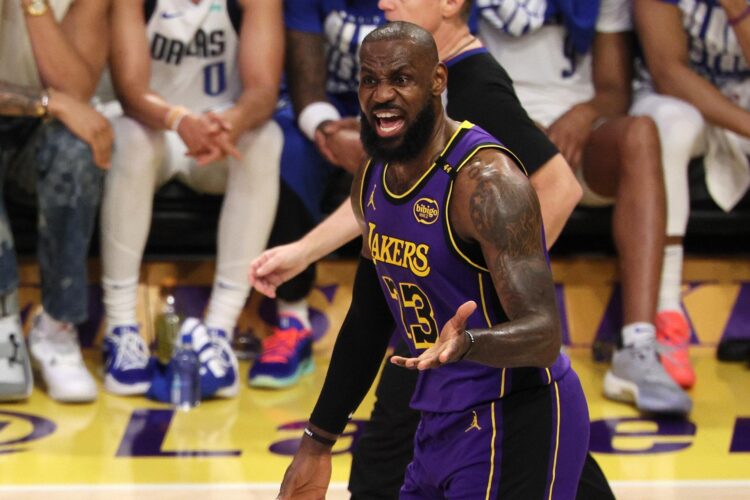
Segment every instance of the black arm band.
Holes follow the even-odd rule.
[[[374,264],[368,260],[360,258],[354,282],[351,304],[336,341],[325,381],[316,405],[309,421],[321,429],[334,434],[342,433],[351,415],[360,404],[376,377],[386,351],[394,326],[394,321],[380,286]]]
[[[337,442],[332,439],[327,438],[321,435],[316,433],[307,427],[304,430],[304,434],[316,441],[324,445],[331,447]]]

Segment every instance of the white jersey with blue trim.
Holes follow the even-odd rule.
[[[728,84],[732,88],[732,83],[747,79],[750,75],[750,68],[732,28],[728,22],[726,11],[717,2],[702,0],[678,0],[677,5],[682,14],[683,24],[689,40],[688,46],[690,66],[698,73],[726,93]]]
[[[238,98],[242,90],[238,64],[239,37],[231,21],[227,6],[227,0],[203,0],[196,4],[189,0],[157,0],[155,8],[147,22],[147,31],[151,60],[150,87],[172,103],[182,105],[194,112],[199,112],[226,107]]]
[[[555,20],[544,21],[547,2],[543,1],[524,2],[520,1],[478,0],[480,19],[479,35],[486,47],[512,77],[516,93],[532,120],[546,127],[574,105],[591,99],[594,94],[591,63],[591,49],[585,54],[575,53],[562,23]],[[601,0],[595,31],[607,33],[632,31],[632,20],[629,0]]]

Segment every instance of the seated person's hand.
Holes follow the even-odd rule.
[[[353,174],[366,156],[360,140],[360,125],[358,120],[353,117],[333,121],[324,122],[317,130],[315,136],[315,143],[318,149],[327,161],[348,171]]]
[[[230,155],[239,159],[240,155],[233,143],[230,135],[231,125],[213,112],[209,112],[204,114],[198,115],[191,113],[185,116],[179,124],[177,131],[188,150],[187,155],[195,158],[199,166],[204,166]]]
[[[113,131],[107,119],[88,104],[77,99],[61,91],[49,89],[49,103],[48,108],[50,115],[58,119],[75,135],[88,144],[91,148],[95,164],[101,168],[109,168],[113,141]]]

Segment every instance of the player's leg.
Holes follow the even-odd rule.
[[[233,397],[239,389],[236,358],[229,345],[240,313],[245,305],[250,289],[247,277],[250,262],[266,248],[277,206],[279,186],[279,165],[282,146],[282,134],[277,124],[270,120],[263,125],[242,135],[238,142],[237,147],[243,157],[239,160],[228,158],[223,165],[191,166],[189,173],[189,184],[200,191],[209,192],[221,191],[225,186],[225,193],[221,211],[217,241],[217,259],[215,279],[205,318],[205,322],[211,337],[216,356],[208,365],[212,377],[201,381],[204,395]]]
[[[5,206],[5,180],[12,161],[33,133],[36,121],[4,117],[0,117],[0,401],[13,401],[27,398],[32,393],[33,383],[30,360],[27,352],[19,316],[18,292],[19,276],[11,229]]]
[[[690,207],[689,200],[688,165],[691,158],[698,155],[703,142],[705,124],[700,112],[688,103],[671,97],[654,94],[638,95],[630,114],[650,116],[657,125],[661,146],[667,207],[666,243],[662,268],[656,321],[657,339],[663,347],[661,358],[665,368],[675,381],[685,388],[691,387],[696,380],[688,355],[688,347],[690,340],[690,328],[681,306],[683,248],[682,243],[687,225]]]
[[[376,401],[370,417],[352,452],[352,462],[349,483],[349,490],[354,500],[397,499],[403,482],[406,468],[412,460],[414,437],[421,413],[410,408],[409,404],[416,385],[418,372],[403,369],[387,361],[383,367],[376,391]],[[393,355],[410,356],[408,348],[400,335]]]
[[[166,133],[152,131],[129,117],[119,117],[112,121],[115,138],[111,168],[106,177],[100,222],[102,269],[102,281],[106,319],[104,348],[105,366],[105,388],[110,392],[122,395],[142,394],[148,390],[152,378],[148,368],[148,349],[140,334],[136,314],[137,290],[143,253],[151,222],[154,190],[169,177],[166,159]]]
[[[583,171],[586,187],[598,195],[614,198],[613,231],[617,250],[623,301],[623,326],[617,348],[613,355],[613,364],[605,379],[605,393],[613,399],[634,400],[639,409],[646,411],[677,413],[687,413],[691,406],[690,398],[668,377],[659,363],[656,348],[654,323],[658,286],[664,245],[665,207],[658,135],[653,121],[645,117],[623,117],[608,121],[593,131],[584,153]]]
[[[306,270],[282,285],[277,292],[276,310],[277,314],[271,335],[264,339],[261,353],[256,359],[248,375],[248,382],[251,386],[270,388],[284,388],[295,384],[301,376],[312,371],[312,333],[306,298],[312,289],[315,275],[314,264]],[[320,201],[331,167],[325,164],[312,143],[302,135],[296,124],[291,105],[278,110],[274,118],[281,128],[284,138],[284,145],[281,157],[281,170],[282,188],[270,245],[274,246],[291,242],[300,238],[311,229],[320,216]]]
[[[51,397],[61,401],[77,402],[90,401],[96,398],[96,384],[84,365],[80,350],[76,326],[88,317],[88,287],[86,267],[90,240],[96,219],[102,189],[103,171],[95,166],[90,147],[61,124],[55,121],[42,127],[32,158],[36,167],[36,189],[39,212],[38,233],[38,252],[42,289],[43,312],[35,318],[29,337],[30,351],[38,366]]]

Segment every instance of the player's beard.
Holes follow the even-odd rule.
[[[385,162],[392,162],[407,161],[415,158],[422,152],[429,142],[436,123],[436,114],[431,99],[427,99],[424,105],[417,115],[412,125],[408,127],[402,136],[394,138],[384,138],[380,137],[365,115],[361,114],[361,126],[360,135],[363,146],[367,154],[372,157]],[[392,145],[390,144],[401,139],[400,144]]]

